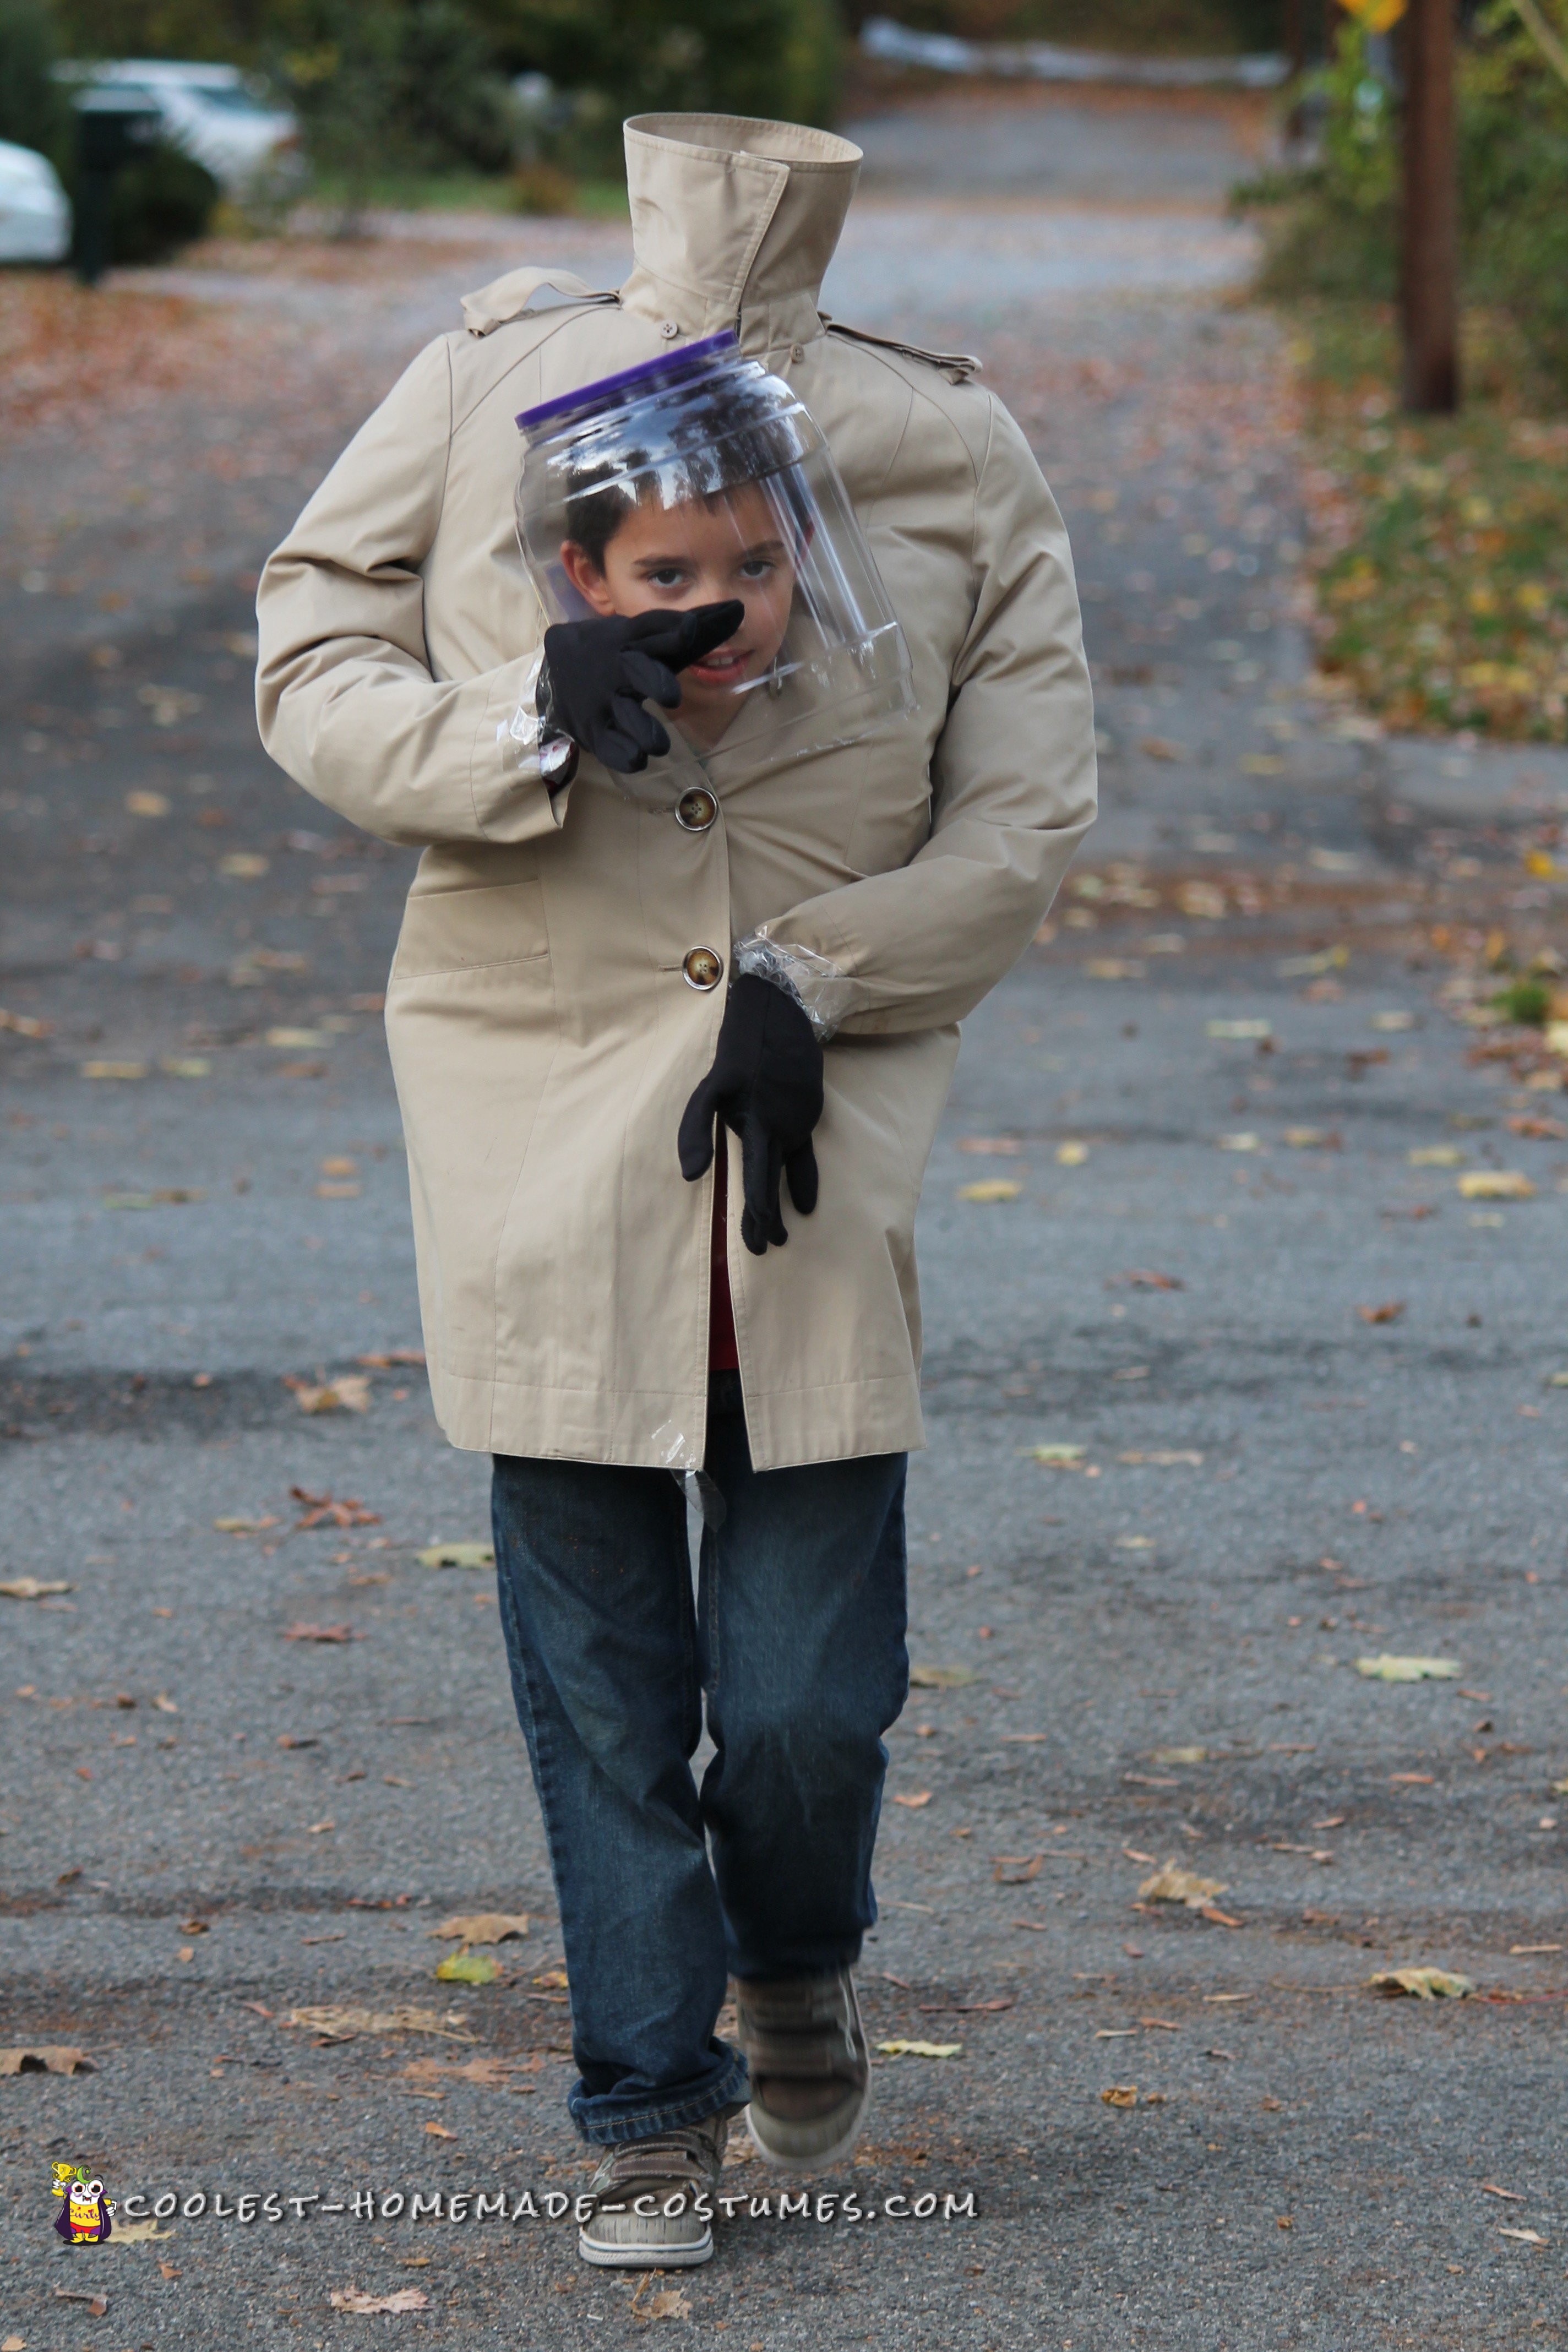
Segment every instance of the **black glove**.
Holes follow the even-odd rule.
[[[642,705],[648,698],[673,711],[682,701],[677,672],[709,654],[735,633],[744,617],[744,605],[737,599],[679,611],[655,610],[628,618],[613,616],[551,625],[544,634],[544,660],[536,688],[536,707],[544,730],[586,749],[611,771],[641,773],[650,754],[662,755],[671,748],[667,731]]]
[[[679,1131],[681,1172],[689,1182],[705,1174],[714,1156],[713,1122],[716,1114],[741,1138],[744,1199],[741,1234],[749,1252],[762,1256],[769,1242],[780,1246],[788,1239],[780,1211],[780,1172],[787,1173],[792,1201],[802,1215],[813,1213],[818,1198],[818,1171],[810,1138],[824,1108],[823,1049],[805,1012],[787,992],[762,976],[742,973],[731,985],[713,1066],[689,1100]]]

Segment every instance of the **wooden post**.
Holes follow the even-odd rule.
[[[1412,0],[1405,19],[1405,87],[1403,146],[1404,192],[1400,288],[1404,348],[1403,402],[1408,412],[1449,415],[1458,407],[1458,239],[1454,79],[1454,0]]]

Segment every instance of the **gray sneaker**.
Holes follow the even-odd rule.
[[[728,2116],[721,2116],[637,2141],[616,2144],[606,2152],[593,2179],[594,2214],[580,2229],[579,2253],[584,2261],[596,2266],[659,2269],[694,2266],[709,2261],[714,2250],[710,2219],[728,2137]]]
[[[736,1985],[738,2031],[752,2082],[747,2125],[753,2143],[767,2161],[787,2169],[806,2171],[827,2168],[848,2155],[859,2134],[869,2105],[869,2056],[850,1970],[847,1966],[830,1974]]]

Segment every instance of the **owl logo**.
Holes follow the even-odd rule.
[[[113,2200],[105,2194],[101,2179],[89,2177],[84,2167],[55,2163],[52,2194],[61,2204],[54,2224],[56,2231],[67,2244],[97,2244],[112,2235]]]

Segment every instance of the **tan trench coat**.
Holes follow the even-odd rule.
[[[426,1351],[438,1420],[458,1447],[621,1464],[654,1464],[661,1427],[702,1442],[707,1381],[711,1181],[685,1183],[675,1153],[680,1110],[711,1060],[725,997],[688,984],[683,961],[695,946],[729,949],[759,923],[855,976],[858,1008],[826,1049],[819,1209],[760,1260],[740,1245],[738,1168],[730,1160],[729,1261],[751,1450],[759,1469],[918,1446],[921,1329],[912,1232],[923,1172],[957,1055],[957,1024],[1024,951],[1095,809],[1094,725],[1069,551],[1060,516],[1016,425],[966,373],[826,327],[816,299],[857,179],[859,151],[827,133],[723,117],[640,117],[626,131],[637,267],[618,295],[529,310],[545,272],[519,270],[463,304],[468,325],[428,346],[349,446],[267,566],[259,592],[259,724],[268,752],[308,791],[376,835],[422,847],[388,987],[385,1019],[408,1149]],[[855,746],[721,793],[719,820],[700,835],[637,807],[591,759],[555,797],[510,778],[498,744],[542,633],[513,531],[518,411],[725,325],[798,390],[828,438],[910,644],[920,713]]]

